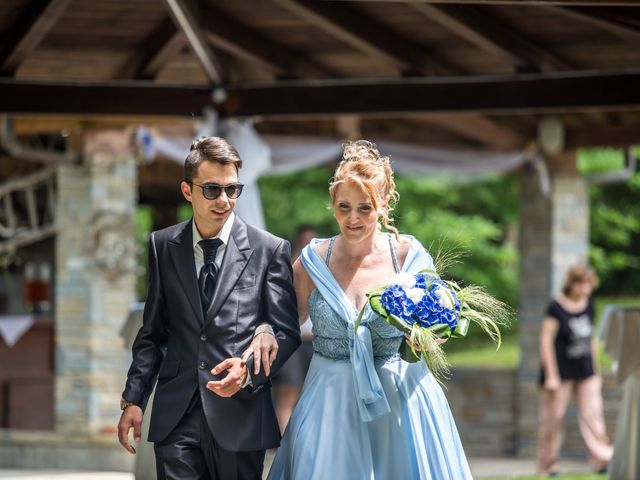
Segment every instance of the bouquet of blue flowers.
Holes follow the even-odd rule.
[[[474,285],[462,287],[453,281],[440,279],[435,270],[425,270],[416,274],[402,273],[396,274],[388,285],[367,294],[368,302],[373,310],[405,335],[409,341],[401,344],[400,351],[401,357],[407,362],[417,362],[422,357],[436,378],[448,373],[448,362],[440,345],[441,339],[465,337],[471,323],[476,324],[490,336],[499,348],[501,341],[500,325],[507,325],[512,314],[511,308],[486,292],[480,287]],[[364,313],[364,307],[356,322],[356,330]]]

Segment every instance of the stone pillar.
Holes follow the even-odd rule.
[[[69,437],[95,437],[101,434],[116,443],[115,427],[119,417],[119,400],[130,356],[125,349],[119,331],[135,298],[135,272],[134,215],[137,202],[137,165],[131,148],[130,133],[125,130],[96,130],[85,133],[83,145],[84,161],[82,165],[59,167],[57,216],[58,230],[56,245],[56,371],[55,398],[56,432]]]
[[[565,272],[573,264],[586,262],[589,242],[589,214],[588,193],[585,179],[575,169],[575,152],[566,152],[547,160],[551,175],[549,196],[540,191],[538,176],[531,172],[523,173],[521,182],[519,247],[520,261],[519,333],[521,356],[518,372],[518,440],[517,451],[520,456],[534,457],[536,452],[538,379],[540,369],[539,346],[539,329],[546,307],[551,297],[560,289]]]

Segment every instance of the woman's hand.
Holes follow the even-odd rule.
[[[276,339],[272,332],[273,331],[265,331],[254,336],[250,346],[242,353],[242,359],[245,363],[252,353],[254,357],[254,375],[257,375],[260,371],[260,364],[263,364],[265,375],[269,376],[271,367],[276,358],[279,347]]]
[[[547,376],[545,379],[544,384],[544,388],[551,391],[555,391],[558,390],[561,385],[561,380],[559,377],[555,376]]]

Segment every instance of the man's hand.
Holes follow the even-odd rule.
[[[216,381],[209,381],[206,386],[211,391],[222,397],[231,397],[240,390],[248,374],[246,365],[241,358],[236,357],[225,360],[214,367],[211,371],[212,375],[217,375],[226,370],[227,374],[222,380]]]
[[[276,358],[279,347],[275,337],[269,333],[265,332],[258,334],[254,337],[250,346],[242,355],[243,362],[246,362],[249,356],[253,353],[254,357],[254,375],[257,375],[260,371],[261,362],[264,368],[265,375],[270,376],[270,368]]]
[[[141,438],[141,429],[143,417],[142,409],[136,405],[132,405],[123,410],[118,426],[118,436],[120,444],[128,451],[133,454],[137,453],[135,449],[129,442],[129,432],[132,427],[134,431],[134,438],[135,442],[140,442]]]

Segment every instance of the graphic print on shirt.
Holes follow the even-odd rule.
[[[570,332],[570,340],[567,346],[566,351],[567,358],[579,358],[589,355],[591,350],[591,341],[592,325],[589,317],[586,313],[577,317],[571,317],[568,321],[568,325]]]

